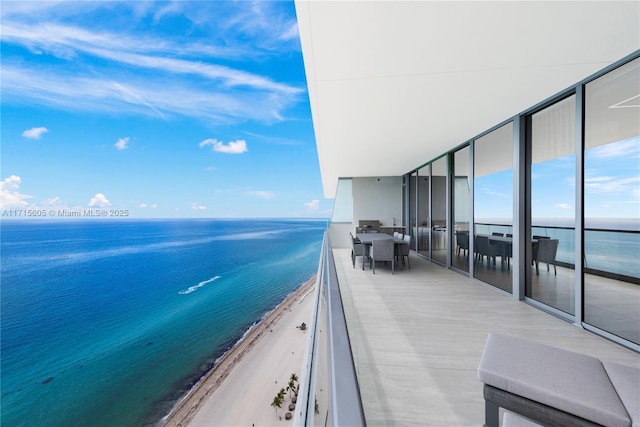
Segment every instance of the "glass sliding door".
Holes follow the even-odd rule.
[[[432,253],[432,259],[446,265],[447,259],[448,242],[447,235],[446,221],[447,205],[447,156],[443,156],[432,163],[431,186],[431,219],[430,226]]]
[[[531,239],[526,246],[533,263],[526,285],[525,295],[549,306],[571,315],[575,314],[575,271],[574,267],[575,253],[575,185],[576,167],[575,144],[575,96],[570,96],[530,116],[531,154],[530,174],[531,178]]]
[[[640,243],[640,59],[637,59],[585,85],[585,115],[584,194],[584,322],[639,345],[640,342]]]
[[[418,170],[417,177],[418,196],[417,207],[417,218],[414,225],[415,240],[418,246],[418,252],[427,257],[431,257],[430,250],[431,246],[430,241],[430,219],[431,215],[430,210],[431,191],[430,180],[430,165],[426,165]]]
[[[403,234],[408,233],[407,224],[409,224],[408,218],[409,200],[409,177],[410,176],[406,175],[402,177],[402,213],[399,224],[405,228],[402,231]],[[414,249],[413,247],[410,249]]]
[[[474,148],[474,247],[474,276],[479,279],[502,289],[512,293],[512,270],[511,261],[513,250],[512,245],[513,223],[513,124],[510,122],[474,141]]]
[[[418,177],[417,172],[413,172],[409,177],[409,210],[408,214],[406,218],[405,225],[408,229],[404,231],[410,233],[412,242],[412,248],[416,248],[413,242],[416,242],[417,236],[417,230],[415,226],[417,220],[418,186]]]
[[[468,146],[459,150],[454,153],[453,203],[452,204],[454,229],[452,251],[452,265],[464,271],[469,271],[469,258],[473,256],[469,249],[469,232],[470,210],[470,178],[469,176],[470,150]]]

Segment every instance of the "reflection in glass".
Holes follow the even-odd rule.
[[[474,255],[475,262],[474,276],[479,279],[502,289],[508,292],[512,292],[512,270],[511,266],[512,248],[511,240],[513,221],[513,125],[511,122],[474,141],[474,231],[476,241]]]
[[[469,271],[469,258],[471,255],[469,251],[469,236],[470,202],[469,150],[468,146],[454,153],[454,177],[453,190],[454,238],[452,265],[464,271]]]
[[[446,265],[448,245],[446,223],[446,214],[447,192],[446,188],[447,174],[447,157],[445,156],[440,158],[432,163],[432,184],[431,189],[432,193],[431,220],[431,227],[430,231],[431,235],[432,255],[432,259]]]
[[[430,228],[429,224],[430,218],[430,165],[428,165],[419,169],[416,179],[417,179],[418,192],[417,211],[417,219],[414,225],[415,237],[418,247],[418,251],[423,255],[429,257],[430,255]]]
[[[640,345],[640,228],[640,59],[637,59],[586,85],[585,94],[584,210],[585,231],[584,238],[584,322]]]
[[[409,181],[409,207],[408,220],[406,223],[409,228],[410,233],[412,242],[416,242],[417,236],[417,230],[416,226],[417,216],[417,172],[413,172],[410,176]]]
[[[411,222],[407,221],[408,217],[408,213],[406,211],[408,204],[408,190],[407,192],[408,184],[408,180],[407,176],[402,176],[402,216],[399,224],[406,228],[402,232],[403,234],[410,233],[409,229],[407,229],[407,225]],[[412,245],[411,249],[416,249]]]
[[[532,241],[526,246],[533,261],[533,268],[526,285],[526,296],[562,311],[571,314],[575,314],[575,278],[574,271],[575,247],[575,183],[576,167],[575,144],[575,95],[562,100],[543,110],[534,114],[531,118],[531,208]]]

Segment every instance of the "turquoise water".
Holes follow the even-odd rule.
[[[1,284],[2,426],[137,426],[154,424],[213,365],[215,360],[241,338],[246,330],[316,272],[326,221],[280,220],[127,220],[118,222],[98,221],[6,221],[1,224]]]

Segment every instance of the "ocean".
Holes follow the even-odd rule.
[[[1,424],[8,426],[135,426],[153,425],[212,367],[217,359],[244,335],[247,330],[291,293],[316,273],[326,220],[105,220],[5,221],[1,223],[0,283],[1,287]]]
[[[584,236],[584,245],[585,251],[583,259],[589,269],[640,279],[640,265],[638,261],[640,257],[640,223],[637,218],[625,219],[601,219],[587,218]],[[536,219],[536,225],[532,227],[532,235],[540,235],[559,240],[556,258],[558,262],[573,265],[575,261],[575,227],[572,219],[554,219],[546,220]],[[478,234],[491,234],[492,232],[513,233],[512,227],[503,219],[483,219],[481,223],[477,223],[475,229]]]

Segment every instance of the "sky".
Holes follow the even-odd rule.
[[[634,229],[638,229],[640,212],[640,136],[635,136],[623,140],[601,145],[585,150],[584,159],[584,214],[586,219],[634,219]],[[533,220],[574,220],[576,211],[575,199],[576,183],[576,156],[570,155],[543,161],[532,165],[531,174],[532,214]],[[507,169],[475,178],[475,198],[474,213],[476,220],[485,221],[498,220],[511,222],[513,207],[513,169]],[[620,223],[613,221],[607,225],[616,228]]]
[[[585,169],[584,176],[584,210],[586,218],[632,218],[637,219],[640,214],[640,137],[634,137],[586,150],[584,158]],[[571,155],[534,164],[532,168],[532,216],[536,219],[575,219],[575,195],[576,157]],[[474,210],[476,218],[512,218],[513,200],[513,173],[511,169],[476,178],[475,182],[477,194]]]
[[[139,1],[3,1],[1,11],[1,157],[0,190],[3,216],[27,210],[43,212],[47,217],[88,209],[135,218],[329,218],[333,202],[323,195],[298,29],[293,1],[180,1],[165,2]]]

